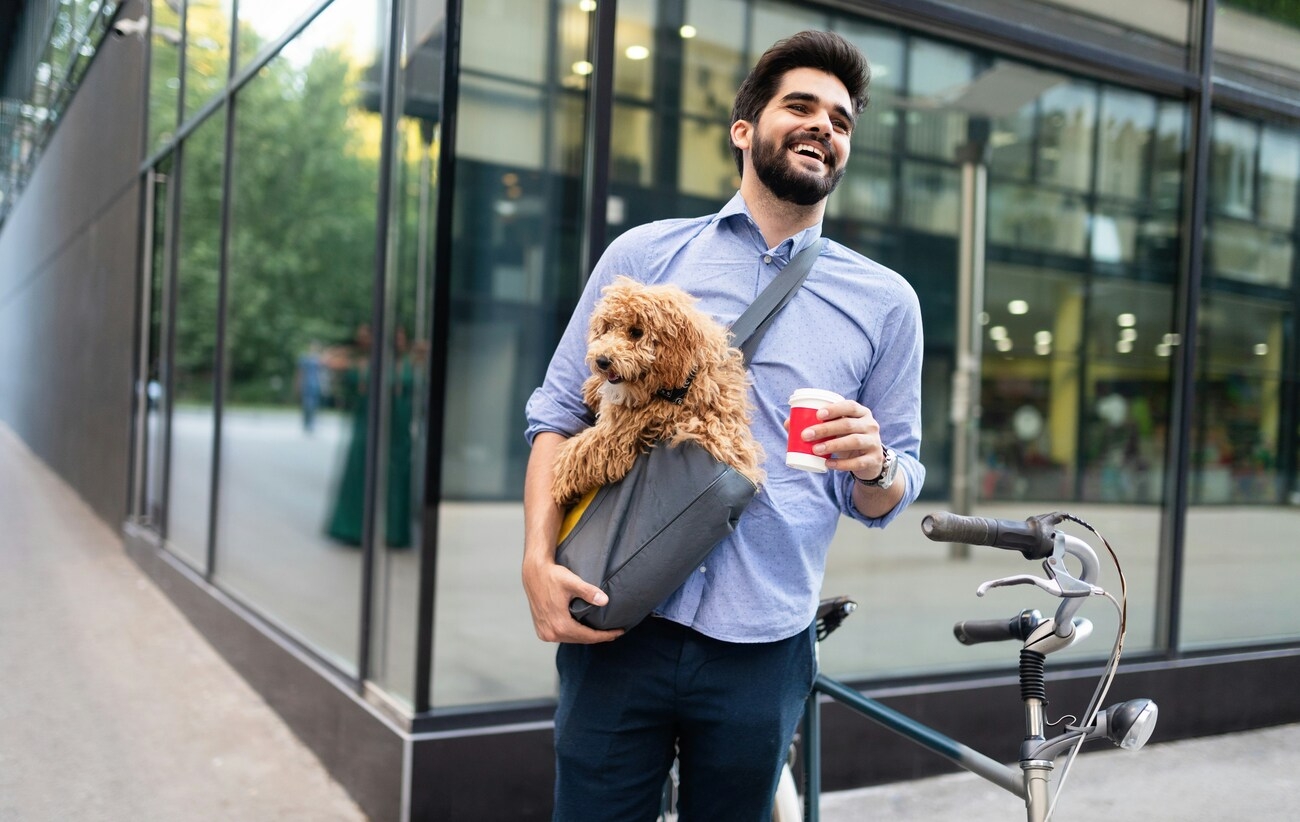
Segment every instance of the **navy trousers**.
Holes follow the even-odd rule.
[[[653,820],[659,810],[661,791],[676,753],[681,781],[679,808],[681,822],[768,821],[777,780],[815,675],[814,636],[812,629],[775,643],[741,644],[715,640],[666,619],[651,617],[613,642],[593,645],[561,645],[556,655],[561,687],[555,722],[556,778],[554,821],[559,822]]]

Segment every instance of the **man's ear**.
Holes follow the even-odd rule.
[[[730,134],[732,144],[742,151],[748,150],[751,146],[753,126],[749,121],[743,120],[737,120],[731,125]]]

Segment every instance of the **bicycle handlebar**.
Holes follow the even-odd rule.
[[[1045,559],[1051,555],[1054,547],[1055,525],[1060,520],[1051,514],[1039,515],[1023,521],[1004,520],[960,515],[948,512],[938,512],[926,516],[920,525],[926,537],[933,541],[989,546],[1018,551],[1027,559]]]
[[[1024,641],[1043,620],[1041,613],[1037,610],[1026,610],[1009,619],[968,620],[957,622],[953,628],[954,636],[964,645],[1013,640]]]

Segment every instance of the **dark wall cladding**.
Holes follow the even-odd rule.
[[[19,200],[0,230],[0,323],[0,346],[9,362],[23,367],[0,369],[0,417],[106,521],[119,523],[126,512],[123,479],[128,471],[131,369],[138,244],[138,172],[145,83],[145,50],[139,37],[106,39],[95,67],[73,100]],[[125,7],[124,14],[139,14],[138,1]]]

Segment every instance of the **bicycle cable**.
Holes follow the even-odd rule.
[[[1119,627],[1110,657],[1087,708],[1084,713],[1084,721],[1079,724],[1080,736],[1076,744],[1072,746],[1063,766],[1044,821],[1050,822],[1073,764],[1087,737],[1086,729],[1096,721],[1096,716],[1115,678],[1127,630],[1127,588],[1126,579],[1117,555],[1107,539],[1088,522],[1072,514],[1058,513],[1063,519],[1067,519],[1085,528],[1098,538],[1107,550],[1116,569],[1120,584],[1120,596],[1118,600],[1108,592],[1103,592],[1105,596],[1116,608],[1119,614]]]

